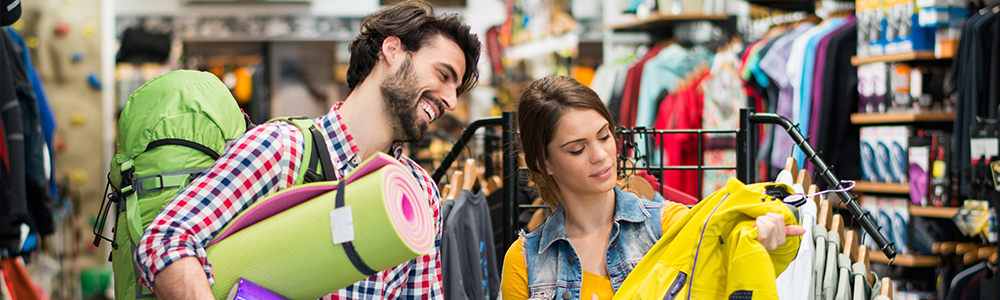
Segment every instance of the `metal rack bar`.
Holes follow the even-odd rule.
[[[442,178],[446,175],[447,171],[463,150],[478,129],[487,126],[499,126],[503,125],[503,117],[494,117],[490,118],[482,118],[471,123],[462,133],[460,137],[453,146],[451,150],[446,155],[439,166],[431,176],[435,183],[439,183]]]
[[[518,178],[519,157],[514,140],[516,130],[515,117],[515,112],[505,111],[501,115],[503,128],[502,130],[503,166],[503,186],[502,190],[503,204],[502,210],[503,238],[505,246],[510,245],[517,239],[517,231],[518,226],[517,213],[517,194],[514,189],[518,188],[517,180]]]
[[[774,124],[783,127],[796,144],[798,145],[805,155],[805,157],[815,165],[816,169],[820,171],[820,175],[830,186],[842,190],[836,193],[842,198],[846,200],[845,204],[851,213],[854,220],[860,223],[864,230],[869,234],[880,249],[887,257],[891,259],[895,257],[896,251],[894,243],[890,243],[886,238],[879,230],[869,213],[862,210],[856,201],[856,197],[851,196],[847,191],[842,191],[843,187],[836,175],[832,172],[831,168],[822,160],[808,142],[791,121],[784,117],[776,114],[768,113],[755,113],[751,110],[747,109],[741,109],[741,125],[744,124],[743,120],[744,114],[747,118],[749,123],[756,124]],[[742,160],[741,163],[748,163]]]

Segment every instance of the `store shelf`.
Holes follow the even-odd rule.
[[[855,113],[851,115],[851,122],[856,125],[877,124],[910,123],[919,122],[953,122],[955,118],[955,113],[927,112],[918,113],[908,112],[892,112],[890,113],[879,113],[875,114],[861,113]]]
[[[897,254],[892,263],[894,265],[909,267],[935,267],[941,264],[941,258],[938,256],[914,256]],[[870,260],[871,262],[888,264],[890,261],[882,251],[870,251]]]
[[[658,28],[662,28],[673,23],[687,21],[720,21],[729,19],[729,15],[715,15],[693,14],[665,15],[667,14],[652,13],[648,18],[610,26],[611,29],[615,31],[643,31]]]
[[[936,57],[933,51],[919,51],[915,52],[910,52],[876,56],[862,57],[852,56],[851,61],[852,65],[857,66],[878,62],[896,62],[915,61],[928,60],[947,59],[951,57]]]
[[[894,194],[909,194],[910,190],[910,184],[883,183],[858,181],[852,191],[859,192],[879,193]]]
[[[958,213],[959,208],[955,207],[944,207],[922,206],[918,206],[910,205],[910,214],[918,216],[938,218],[950,218]]]
[[[504,57],[510,59],[521,59],[540,56],[562,51],[571,50],[577,48],[579,43],[579,35],[575,33],[570,33],[559,36],[550,37],[528,42],[523,44],[513,46],[504,50]]]
[[[937,218],[944,218],[949,219],[959,212],[957,207],[942,207],[924,206],[920,206],[910,205],[909,208],[911,215],[926,217]],[[840,209],[847,209],[846,205],[842,203],[838,203]]]
[[[772,9],[774,9],[792,12],[793,11],[808,11],[810,12],[815,10],[815,1],[789,0],[747,0],[751,4],[766,7]]]

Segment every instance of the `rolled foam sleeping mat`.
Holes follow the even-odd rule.
[[[365,161],[343,182],[317,182],[289,188],[257,202],[228,224],[208,246],[206,250],[214,275],[213,293],[217,299],[223,299],[238,280],[244,278],[291,299],[316,299],[368,277],[375,272],[388,269],[429,252],[434,243],[434,222],[425,193],[415,180],[411,172],[390,156],[378,154]]]

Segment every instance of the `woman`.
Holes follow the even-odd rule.
[[[610,113],[595,92],[573,79],[561,76],[544,78],[533,83],[522,94],[517,110],[521,146],[531,173],[530,178],[538,188],[542,199],[554,211],[545,224],[530,233],[524,234],[509,248],[504,260],[501,288],[502,298],[506,300],[534,298],[547,299],[610,299],[632,269],[668,228],[688,211],[685,206],[671,202],[652,202],[616,188],[617,150],[613,130],[615,126]],[[783,244],[787,235],[800,235],[805,232],[800,226],[789,226],[787,231],[781,215],[770,213],[757,218],[758,239],[770,252]]]

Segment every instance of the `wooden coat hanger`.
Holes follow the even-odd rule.
[[[858,256],[859,262],[863,263],[866,269],[866,277],[870,285],[875,285],[875,276],[871,273],[870,256],[870,251],[868,247],[864,245],[860,245],[858,248]]]
[[[445,198],[442,200],[454,200],[447,197],[450,197],[450,194],[449,194],[452,188],[453,187],[449,184],[445,184],[443,188],[440,190],[440,194],[442,198]]]
[[[475,160],[470,158],[471,159],[467,159],[463,170],[464,176],[461,186],[463,190],[467,190],[472,192],[475,185],[478,179],[478,169],[477,164]]]
[[[979,248],[977,255],[978,256],[980,260],[987,260],[989,257],[998,252],[996,246],[993,246],[989,247],[985,247]]]
[[[803,188],[809,187],[813,185],[811,177],[809,172],[805,169],[801,169],[798,173],[796,183],[800,184]]]
[[[487,189],[488,189],[490,193],[500,188],[502,188],[502,182],[499,175],[492,175],[486,182]]]
[[[832,218],[833,220],[832,212],[829,201],[823,200],[820,206],[819,214],[817,220],[817,224],[824,227],[829,232],[831,228]]]
[[[655,196],[655,192],[651,184],[644,178],[637,176],[633,176],[628,179],[628,187],[634,190],[639,193],[639,195],[648,200],[652,200]]]
[[[795,158],[791,157],[786,158],[786,162],[784,170],[788,171],[792,176],[793,180],[796,180],[798,177],[798,163]]]
[[[457,199],[457,197],[461,190],[463,185],[463,171],[454,171],[451,178],[451,189],[446,199],[451,200]]]
[[[845,234],[845,239],[843,243],[843,254],[850,258],[851,262],[858,262],[859,257],[858,254],[858,237],[854,230],[848,230]]]
[[[882,279],[881,290],[879,293],[879,295],[887,297],[890,300],[892,300],[894,296],[894,288],[893,286],[892,281],[889,277],[885,277],[883,278]]]
[[[808,186],[807,195],[811,195],[809,198],[809,200],[813,201],[814,205],[816,205],[816,211],[819,212],[821,207],[821,203],[820,197],[815,194],[818,193],[818,188],[819,187],[814,184],[812,184]],[[817,224],[819,224],[818,221]]]
[[[831,231],[835,231],[838,233],[841,243],[841,248],[844,248],[844,242],[843,244],[845,238],[844,225],[842,217],[840,214],[834,214],[832,218]],[[836,250],[841,251],[841,249]]]
[[[955,254],[956,248],[959,242],[950,241],[952,242],[941,242],[932,244],[932,252],[936,254],[949,255]]]

